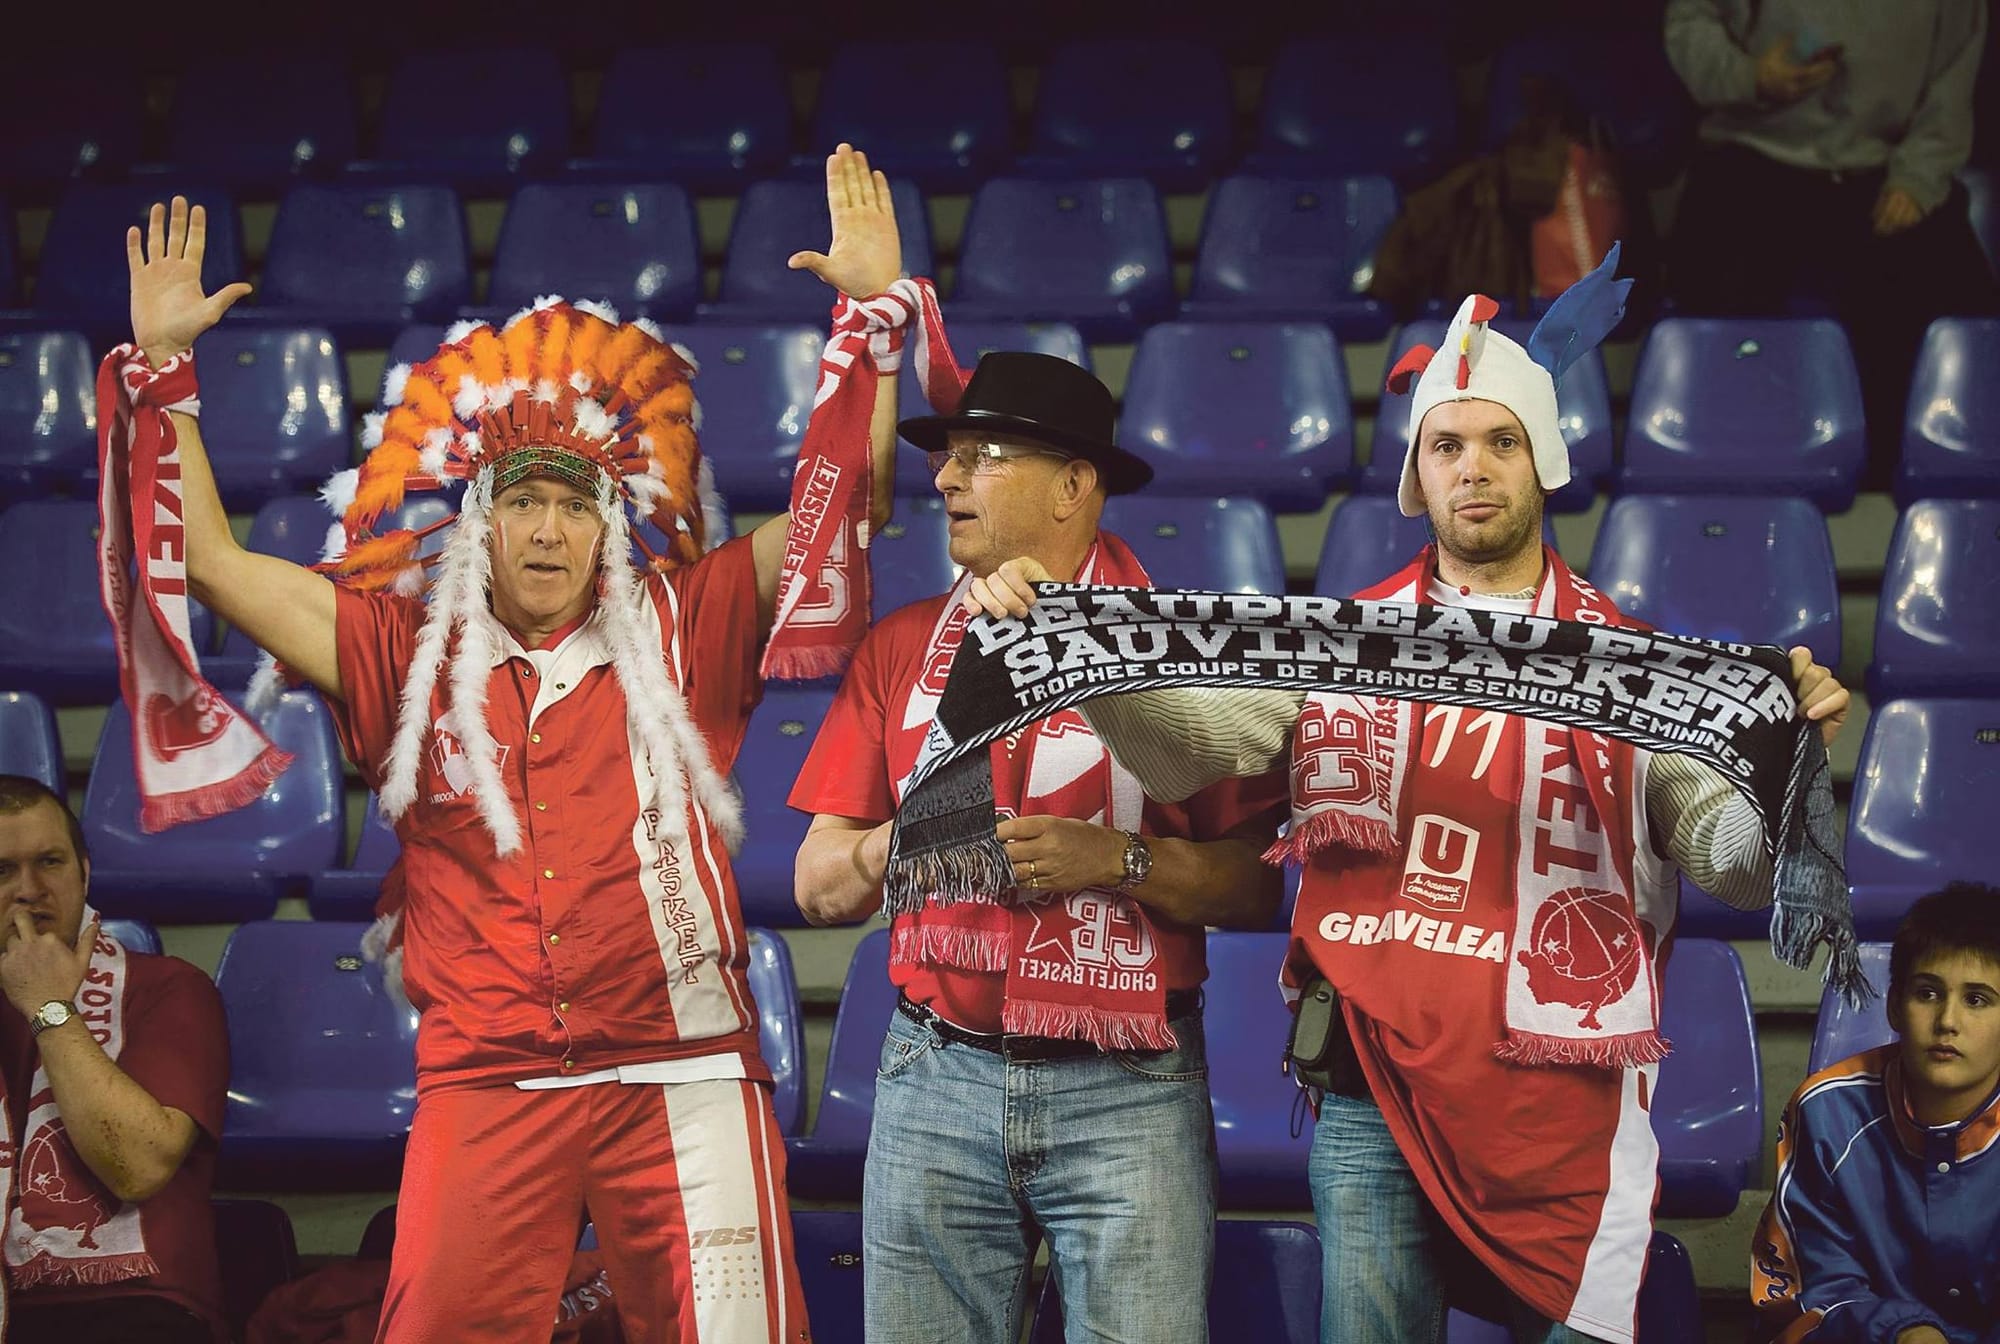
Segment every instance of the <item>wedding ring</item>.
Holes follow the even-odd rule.
[[[1027,884],[1031,889],[1037,887],[1036,865],[1034,860],[1030,859],[1028,863],[1028,880]]]

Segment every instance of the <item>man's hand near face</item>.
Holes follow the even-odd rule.
[[[16,906],[9,911],[0,952],[0,990],[11,1005],[25,1017],[31,1017],[45,1004],[55,1001],[73,1001],[82,984],[100,924],[94,919],[82,929],[74,946],[68,945],[53,931],[39,931],[26,909]]]

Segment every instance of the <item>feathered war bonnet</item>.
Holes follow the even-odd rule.
[[[1513,411],[1527,434],[1540,486],[1551,493],[1570,481],[1571,473],[1567,445],[1560,432],[1556,397],[1564,373],[1577,360],[1601,343],[1621,319],[1632,280],[1614,280],[1621,247],[1615,243],[1599,266],[1556,298],[1524,347],[1488,325],[1501,312],[1497,301],[1477,293],[1466,298],[1447,328],[1441,351],[1422,345],[1412,347],[1392,369],[1386,383],[1391,393],[1414,392],[1410,409],[1406,453],[1398,493],[1400,512],[1414,518],[1425,512],[1417,474],[1417,449],[1424,417],[1441,402],[1476,399],[1495,402]]]
[[[520,848],[521,828],[499,775],[498,750],[486,723],[486,688],[508,636],[491,612],[491,507],[496,494],[529,475],[549,475],[594,496],[605,528],[598,555],[597,620],[626,700],[632,735],[649,757],[640,806],[657,811],[664,839],[685,838],[686,803],[691,790],[734,849],[741,835],[740,803],[712,762],[680,692],[667,675],[655,617],[630,554],[636,542],[652,567],[664,571],[694,561],[723,529],[721,506],[699,448],[694,359],[647,320],[625,323],[603,306],[543,298],[502,325],[459,324],[432,358],[388,372],[382,409],[364,421],[362,465],[332,477],[321,494],[340,521],[331,529],[320,570],[344,586],[429,597],[402,693],[379,798],[385,816],[397,820],[415,800],[419,764],[435,729],[458,739],[484,823],[503,857]],[[413,492],[438,490],[451,482],[465,482],[458,514],[420,530],[375,530]],[[667,538],[658,554],[633,534],[627,507]],[[419,555],[425,536],[446,529],[443,545],[428,559]],[[440,678],[447,684],[446,708],[432,725],[432,700]]]

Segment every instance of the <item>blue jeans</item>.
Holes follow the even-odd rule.
[[[1441,1344],[1445,1337],[1447,1253],[1461,1250],[1407,1164],[1375,1102],[1327,1094],[1316,1125],[1309,1157],[1309,1179],[1322,1246],[1324,1283],[1320,1344]],[[1595,1338],[1543,1317],[1511,1295],[1508,1325],[1517,1344],[1587,1344]]]
[[[1205,1344],[1215,1209],[1215,1153],[1201,1017],[1198,1011],[1173,1022],[1177,1049],[1022,1064],[941,1036],[897,1013],[892,1019],[882,1050],[863,1191],[865,1335],[870,1344],[1014,1344],[1020,1335],[1030,1268],[1038,1239],[1046,1238],[1064,1306],[1067,1344]]]

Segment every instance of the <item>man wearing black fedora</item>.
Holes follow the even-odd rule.
[[[883,1047],[863,1194],[866,1337],[874,1344],[1017,1340],[1036,1240],[1047,1239],[1071,1340],[1204,1341],[1216,1182],[1199,990],[1205,975],[1205,925],[1268,926],[1281,886],[1258,856],[1285,813],[1283,773],[1226,783],[1173,806],[1150,801],[1075,712],[1067,710],[993,746],[994,794],[1014,879],[1006,890],[941,890],[884,912],[892,919],[890,974],[900,998]],[[859,649],[789,800],[816,816],[796,862],[796,900],[812,923],[854,922],[882,908],[890,822],[969,616],[968,587],[1010,559],[1032,556],[1050,573],[1083,582],[1147,585],[1146,571],[1123,541],[1097,526],[1107,496],[1144,487],[1153,469],[1113,442],[1114,399],[1090,373],[1054,356],[997,351],[981,360],[955,413],[903,421],[901,436],[927,455],[949,519],[950,555],[964,573],[953,591],[903,607],[878,621]]]

